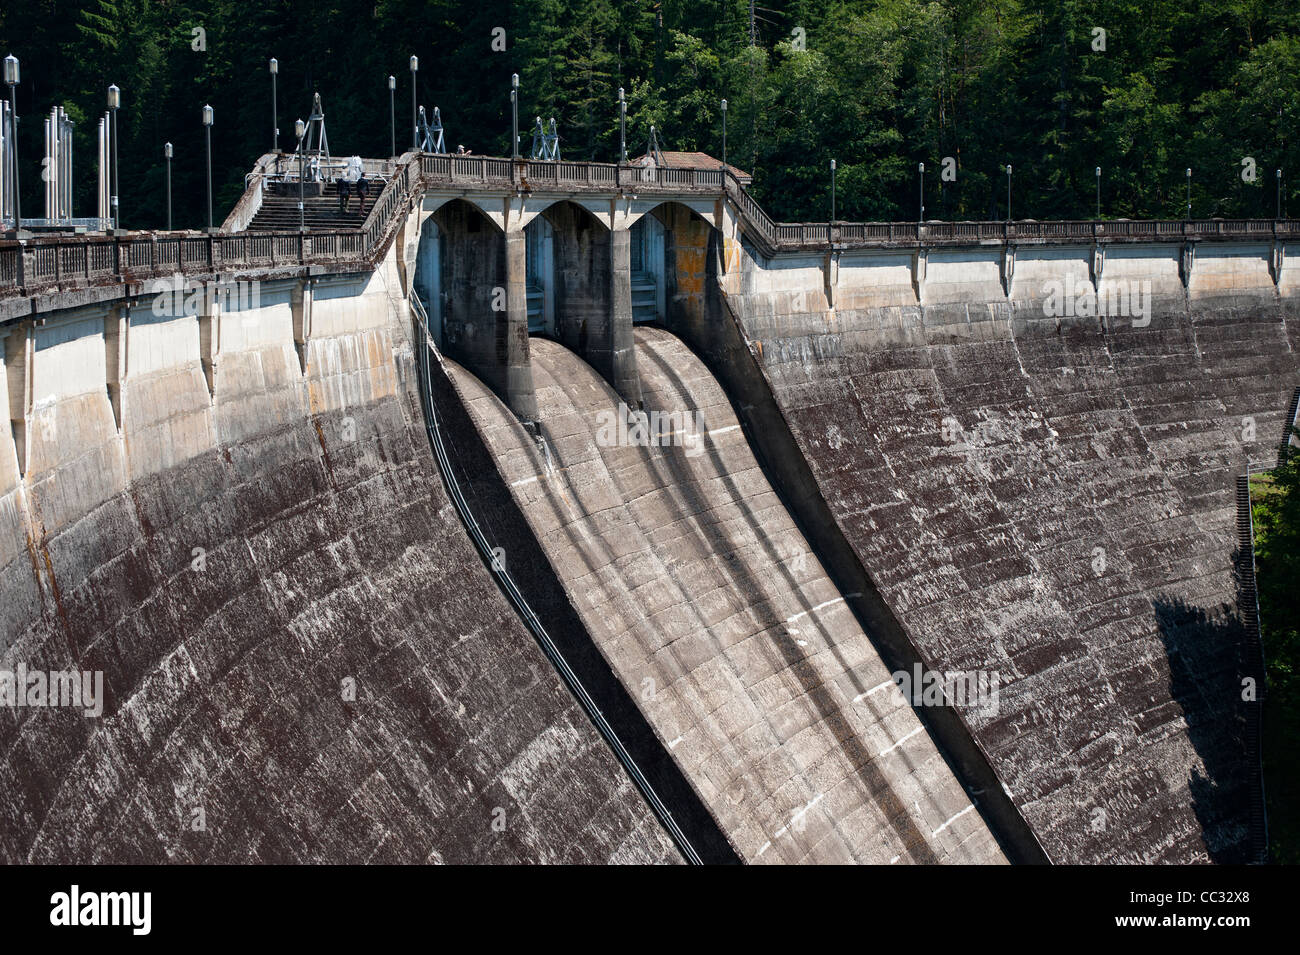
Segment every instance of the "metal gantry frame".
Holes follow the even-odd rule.
[[[539,115],[536,119],[531,158],[537,160],[560,161],[559,137],[555,117],[551,118],[547,127],[543,126],[542,120]]]
[[[446,154],[444,132],[439,107],[434,106],[431,121],[427,118],[425,108],[421,105],[418,112],[417,128],[418,132],[418,149],[422,152],[438,154]]]
[[[647,148],[647,154],[656,166],[666,166],[659,142],[656,127],[651,124]]]
[[[309,174],[313,182],[329,177],[330,156],[323,107],[320,93],[316,91],[313,95],[312,109],[303,134],[299,135],[296,153],[299,159],[299,180]]]

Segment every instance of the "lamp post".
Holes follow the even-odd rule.
[[[518,145],[519,141],[518,126],[518,98],[519,74],[513,73],[511,83],[512,83],[511,92],[512,118],[512,157],[515,161],[519,159],[519,154]]]
[[[419,63],[417,55],[411,55],[409,59],[409,63],[412,79],[412,115],[413,133],[412,148],[418,148],[418,139],[417,98],[417,76]]]
[[[388,86],[390,93],[390,135],[391,139],[390,148],[390,156],[396,157],[395,136],[395,98],[396,80],[394,75],[388,76]]]
[[[17,144],[16,87],[20,81],[20,64],[18,58],[9,54],[4,61],[4,81],[9,88],[10,96],[10,143],[12,203],[15,235],[21,231],[21,218],[19,192],[19,178],[17,156]]]
[[[919,204],[918,223],[924,222],[924,175],[925,169],[924,162],[918,162],[919,183],[920,181],[919,192]]]
[[[297,148],[299,163],[299,195],[298,210],[300,214],[300,232],[305,231],[304,192],[303,178],[304,174],[304,155],[302,145],[303,138],[306,132],[306,124],[300,118],[295,121],[295,132],[298,144]]]
[[[728,105],[727,101],[724,97],[721,101],[722,131],[722,156],[724,180],[725,185],[725,173],[727,166],[727,147],[726,124]]]
[[[1100,195],[1101,173],[1101,166],[1095,167],[1096,187],[1096,219],[1100,221]]]
[[[1281,190],[1282,180],[1282,171],[1280,167],[1276,171],[1276,195],[1277,199],[1276,214],[1276,218],[1280,220],[1282,217]]]
[[[836,212],[836,176],[837,164],[835,159],[830,159],[831,185],[831,223],[835,222]]]
[[[1189,221],[1191,218],[1191,192],[1192,170],[1189,166],[1185,171],[1186,176],[1187,190],[1187,211],[1186,216]]]
[[[208,210],[208,232],[213,231],[212,172],[211,159],[211,131],[214,117],[211,105],[205,105],[202,110],[202,120],[206,133],[207,196]]]
[[[113,229],[117,230],[120,224],[119,196],[118,187],[119,180],[118,165],[118,148],[117,113],[120,106],[120,89],[115,85],[109,85],[107,93],[107,105],[111,112],[112,166],[112,191],[110,203]]]
[[[1006,164],[1007,184],[1007,221],[1010,222],[1012,217],[1011,194],[1011,187],[1012,165]]]
[[[167,228],[170,232],[173,228],[172,221],[171,171],[173,153],[173,143],[167,142],[164,147],[164,152],[166,163],[166,195],[167,217]]]
[[[269,61],[269,71],[271,76],[272,84],[273,118],[273,145],[272,152],[276,152],[279,148],[278,143],[279,136],[278,119],[278,103],[277,90],[278,60],[272,57]]]
[[[618,91],[618,95],[620,116],[620,163],[627,163],[625,118],[626,120],[626,102],[624,89],[620,87]]]

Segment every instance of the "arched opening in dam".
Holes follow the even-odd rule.
[[[499,331],[489,319],[505,312],[504,290],[507,284],[506,241],[502,229],[474,203],[463,199],[453,199],[440,205],[423,222],[420,234],[415,283],[440,333],[441,347],[450,352],[471,355],[495,356]]]
[[[526,230],[532,240],[550,238],[553,267],[547,292],[552,305],[553,321],[549,329],[552,336],[572,350],[584,355],[604,372],[612,374],[612,336],[614,304],[613,280],[617,267],[612,255],[613,235],[609,226],[589,210],[574,201],[558,201],[546,206]]]
[[[666,295],[668,286],[665,257],[665,228],[659,216],[665,213],[662,206],[639,215],[629,228],[629,262],[632,318],[634,323],[662,323],[666,315]],[[556,305],[558,287],[556,229],[549,214],[535,216],[526,226],[528,326],[530,333],[557,338]]]
[[[432,214],[423,217],[417,243],[412,289],[420,296],[430,317],[430,332],[443,350],[476,369],[518,414],[527,419],[533,413],[531,381],[529,375],[525,269],[525,236],[518,230],[508,232],[479,205],[464,198],[443,198],[428,202]]]
[[[667,274],[665,252],[665,228],[659,217],[660,212],[657,208],[637,218],[630,228],[630,258],[632,313],[634,323],[662,323],[666,317]]]

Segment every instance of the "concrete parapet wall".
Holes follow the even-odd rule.
[[[966,249],[950,250],[932,250],[927,256],[925,278],[920,301],[926,305],[987,303],[1006,299],[1003,284],[1003,254],[1001,249]]]
[[[1151,282],[1153,296],[1164,299],[1186,298],[1180,266],[1181,246],[1166,244],[1138,244],[1134,245],[1111,245],[1105,247],[1102,277],[1104,282]]]
[[[835,306],[841,309],[861,309],[910,306],[916,304],[916,275],[915,254],[908,252],[846,252],[841,255],[838,262],[838,280],[835,290]]]
[[[1272,275],[1273,245],[1264,243],[1207,243],[1198,244],[1194,252],[1195,260],[1188,282],[1188,295],[1193,300],[1216,300],[1224,304],[1230,301],[1245,305],[1266,304],[1276,299],[1277,293]]]
[[[1300,244],[1293,242],[1280,242],[1276,253],[1278,265],[1278,283],[1279,293],[1283,298],[1293,299],[1300,295]]]
[[[1086,246],[1037,246],[1016,249],[1008,299],[1028,309],[1037,308],[1041,310],[1045,299],[1054,287],[1054,283],[1064,283],[1070,280],[1086,283],[1091,286],[1093,282],[1093,249]]]

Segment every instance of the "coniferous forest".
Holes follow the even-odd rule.
[[[534,115],[558,119],[563,157],[614,161],[618,151],[618,88],[627,94],[629,154],[643,153],[652,123],[664,149],[722,151],[721,99],[726,98],[728,159],[755,176],[754,194],[780,220],[814,220],[830,216],[830,159],[837,159],[837,218],[849,220],[916,219],[919,162],[924,162],[927,219],[1005,218],[1008,163],[1012,168],[1012,214],[1018,218],[1090,218],[1095,214],[1100,166],[1100,209],[1104,217],[1183,217],[1190,169],[1192,216],[1273,217],[1279,204],[1294,216],[1300,173],[1300,4],[1293,0],[761,0],[476,0],[330,0],[323,2],[136,0],[29,0],[0,7],[0,54],[18,55],[23,73],[17,94],[24,211],[41,215],[42,118],[60,104],[76,122],[75,215],[94,215],[96,127],[110,82],[120,86],[121,223],[128,228],[157,228],[165,222],[163,143],[173,142],[175,222],[198,227],[205,217],[203,104],[214,107],[213,170],[218,221],[240,193],[251,163],[273,145],[270,57],[278,58],[279,147],[292,150],[294,119],[307,117],[313,91],[321,92],[332,152],[380,157],[390,154],[389,74],[396,76],[397,151],[411,147],[411,54],[419,56],[418,102],[441,108],[448,148],[509,155],[511,73],[519,73],[521,149],[529,148]]]

